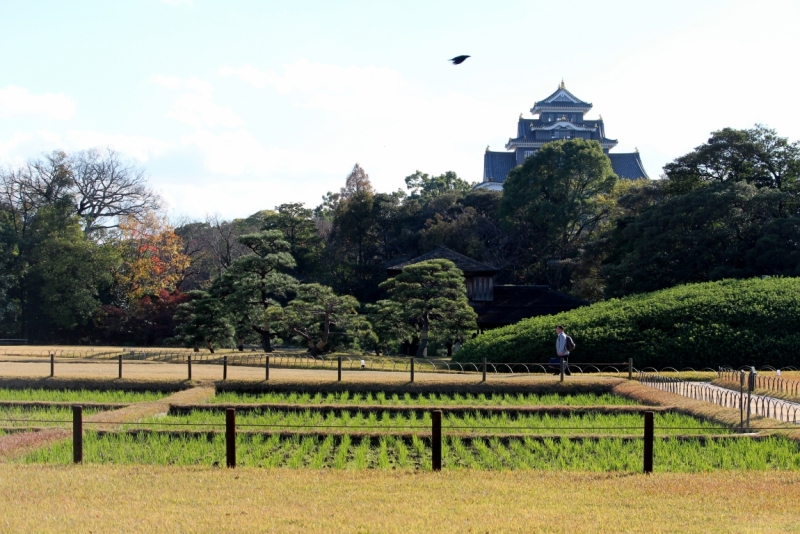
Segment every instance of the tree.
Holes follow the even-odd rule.
[[[467,193],[472,189],[473,185],[458,177],[455,172],[450,171],[438,176],[431,176],[418,170],[415,173],[405,178],[406,186],[411,192],[412,198],[420,197],[427,198],[440,195],[450,191],[457,191],[463,193]]]
[[[792,218],[780,218],[781,206],[788,194],[774,189],[759,189],[748,183],[736,181],[729,183],[725,182],[700,188],[686,194],[668,199],[644,211],[633,219],[621,220],[613,238],[614,248],[603,269],[608,285],[607,296],[617,296],[652,291],[680,284],[730,278],[741,278],[764,274],[790,274],[798,271],[795,266],[775,259],[768,250],[780,250],[785,261],[790,263],[797,246]]]
[[[263,230],[277,230],[281,232],[289,245],[288,251],[297,263],[296,270],[300,276],[309,276],[312,272],[322,243],[317,230],[317,225],[313,218],[313,210],[305,208],[302,203],[287,203],[277,207],[276,211],[265,216],[263,226]]]
[[[191,259],[185,254],[183,241],[168,223],[165,216],[152,212],[141,215],[138,220],[132,216],[125,216],[119,225],[119,233],[115,244],[123,261],[114,274],[121,295],[124,299],[131,300],[139,299],[147,295],[155,295],[164,290],[171,292],[177,288],[179,282],[184,279],[186,270],[190,267]]]
[[[677,195],[684,194],[703,185],[724,182],[745,182],[760,188],[772,188],[785,191],[796,190],[800,173],[800,142],[790,143],[787,138],[779,137],[777,132],[762,125],[757,125],[753,128],[744,130],[727,128],[714,132],[706,143],[697,147],[691,152],[676,159],[663,167],[668,180],[667,190],[670,194]]]
[[[399,345],[405,342],[412,342],[416,329],[405,319],[402,306],[393,300],[385,299],[366,306],[369,320],[375,334],[373,344],[376,355],[380,356],[382,352],[387,351],[391,345]]]
[[[613,193],[618,181],[608,158],[598,142],[575,139],[547,143],[535,154],[526,159],[523,165],[512,170],[505,182],[499,212],[521,247],[520,252],[531,266],[539,269],[539,273],[529,273],[535,277],[546,272],[551,286],[557,289],[569,283],[570,267],[579,252],[581,244],[594,238],[608,221],[615,204]]]
[[[89,234],[101,230],[116,228],[121,221],[140,218],[160,208],[160,198],[148,187],[144,170],[128,162],[123,161],[118,153],[111,149],[101,151],[93,149],[78,153],[72,158],[71,166],[75,203],[75,212],[82,219],[85,233]]]
[[[245,330],[255,332],[259,337],[264,352],[272,352],[271,337],[275,335],[283,323],[283,313],[281,305],[288,295],[296,289],[297,281],[285,272],[296,265],[289,251],[290,245],[279,230],[267,230],[256,233],[240,236],[239,241],[252,252],[235,260],[227,271],[215,281],[211,291],[222,299],[229,314],[237,326],[238,338],[243,339],[246,335]]]
[[[454,338],[453,332],[466,334],[466,332],[477,328],[475,321],[477,316],[468,303],[463,273],[451,261],[440,259],[421,262],[406,266],[401,273],[381,284],[382,288],[389,292],[391,300],[397,304],[404,320],[414,326],[420,337],[420,342],[417,352],[417,357],[426,357],[430,331],[446,333],[444,341]]]
[[[361,166],[357,162],[346,179],[346,184],[340,191],[341,198],[347,200],[351,199],[353,196],[363,194],[374,195],[375,193],[367,174]]]
[[[203,291],[192,291],[187,294],[190,300],[178,306],[174,319],[179,323],[175,339],[186,346],[197,349],[202,346],[206,346],[212,354],[216,352],[214,348],[231,343],[234,333],[234,329],[220,299],[214,297]]]
[[[299,285],[295,299],[291,301],[285,309],[286,313],[288,329],[291,334],[300,338],[307,344],[309,352],[316,355],[324,351],[331,341],[331,336],[341,336],[362,337],[371,328],[367,320],[358,314],[359,302],[352,296],[335,294],[331,288],[316,283]]]

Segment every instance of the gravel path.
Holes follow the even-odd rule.
[[[740,409],[740,392],[707,383],[673,382],[665,382],[663,383],[648,383],[647,385],[687,397],[712,403],[727,408]],[[750,414],[771,418],[786,423],[800,424],[800,403],[793,402],[768,396],[752,394],[750,398]],[[747,406],[748,397],[745,390],[744,400],[745,414]]]
[[[66,378],[98,378],[115,379],[118,375],[118,365],[116,360],[93,360],[55,359],[55,376]],[[127,379],[172,380],[178,381],[188,379],[187,364],[144,361],[123,361],[123,377]],[[48,377],[50,372],[49,358],[0,356],[0,377]],[[334,382],[337,377],[337,369],[290,369],[272,367],[270,371],[270,381],[291,381]],[[356,383],[362,382],[400,384],[409,382],[409,372],[354,370],[343,369],[343,382]],[[446,383],[463,384],[480,382],[481,376],[476,373],[467,374],[415,372],[415,383]],[[507,382],[512,381],[516,384],[551,382],[558,380],[554,375],[504,374],[495,375],[488,373],[487,382]],[[263,381],[265,377],[265,368],[234,365],[229,365],[227,378],[231,380],[254,381]],[[192,366],[192,380],[215,381],[222,379],[223,367],[217,364],[203,364],[195,362]],[[588,380],[596,381],[597,377],[574,375],[568,378],[569,382]]]

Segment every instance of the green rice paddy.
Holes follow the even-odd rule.
[[[164,393],[147,391],[93,390],[17,389],[0,389],[0,401],[31,401],[64,402],[128,403],[154,401],[164,397]]]
[[[538,395],[534,394],[509,394],[505,393],[485,394],[440,394],[434,393],[417,395],[408,393],[402,394],[380,392],[374,393],[357,393],[351,392],[329,393],[267,392],[253,394],[221,391],[207,402],[228,404],[245,403],[317,404],[351,404],[433,406],[463,405],[468,406],[516,406],[549,405],[585,406],[594,405],[638,405],[636,401],[609,393],[585,393],[565,395],[553,394]]]
[[[0,407],[0,426],[5,427],[22,427],[61,426],[70,425],[72,422],[72,410],[68,407],[25,407],[9,406],[7,407]],[[97,413],[97,409],[86,408],[82,411],[84,417]]]
[[[642,440],[629,441],[613,438],[577,441],[522,438],[504,440],[489,438],[467,440],[449,436],[443,440],[443,469],[503,470],[518,469],[638,472],[642,469]],[[422,438],[405,439],[389,436],[364,440],[347,436],[239,436],[237,440],[237,466],[260,467],[356,469],[430,469],[430,443]],[[709,441],[656,440],[654,454],[655,471],[663,472],[695,472],[717,470],[800,470],[800,456],[797,442],[777,437],[762,440],[732,439]],[[215,435],[212,439],[151,434],[104,434],[87,432],[84,441],[84,461],[90,463],[163,465],[225,465],[225,444],[223,435]],[[32,452],[14,461],[26,463],[69,464],[73,458],[71,444],[66,440]]]
[[[539,414],[511,414],[505,413],[486,415],[475,413],[460,415],[444,413],[442,424],[444,430],[460,433],[479,433],[594,434],[641,434],[643,430],[643,417],[639,414],[614,414],[594,413],[561,415]],[[373,411],[353,413],[343,412],[339,414],[306,410],[291,412],[264,410],[237,413],[236,421],[239,431],[254,430],[299,429],[321,432],[376,431],[411,432],[431,429],[431,412],[399,414]],[[657,434],[727,433],[727,430],[718,430],[719,425],[700,421],[689,416],[668,412],[655,414],[654,420]],[[210,427],[192,429],[221,429],[225,423],[225,413],[197,410],[184,415],[156,416],[142,421],[156,429],[162,422],[171,425],[182,423],[191,425],[208,424]]]

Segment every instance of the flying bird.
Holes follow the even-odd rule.
[[[472,57],[468,55],[461,55],[453,58],[448,61],[451,61],[454,65],[458,65],[464,62],[467,58]]]

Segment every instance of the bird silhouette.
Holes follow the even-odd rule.
[[[454,65],[458,65],[464,62],[467,58],[472,57],[468,55],[461,55],[453,58],[448,61],[451,61]]]

